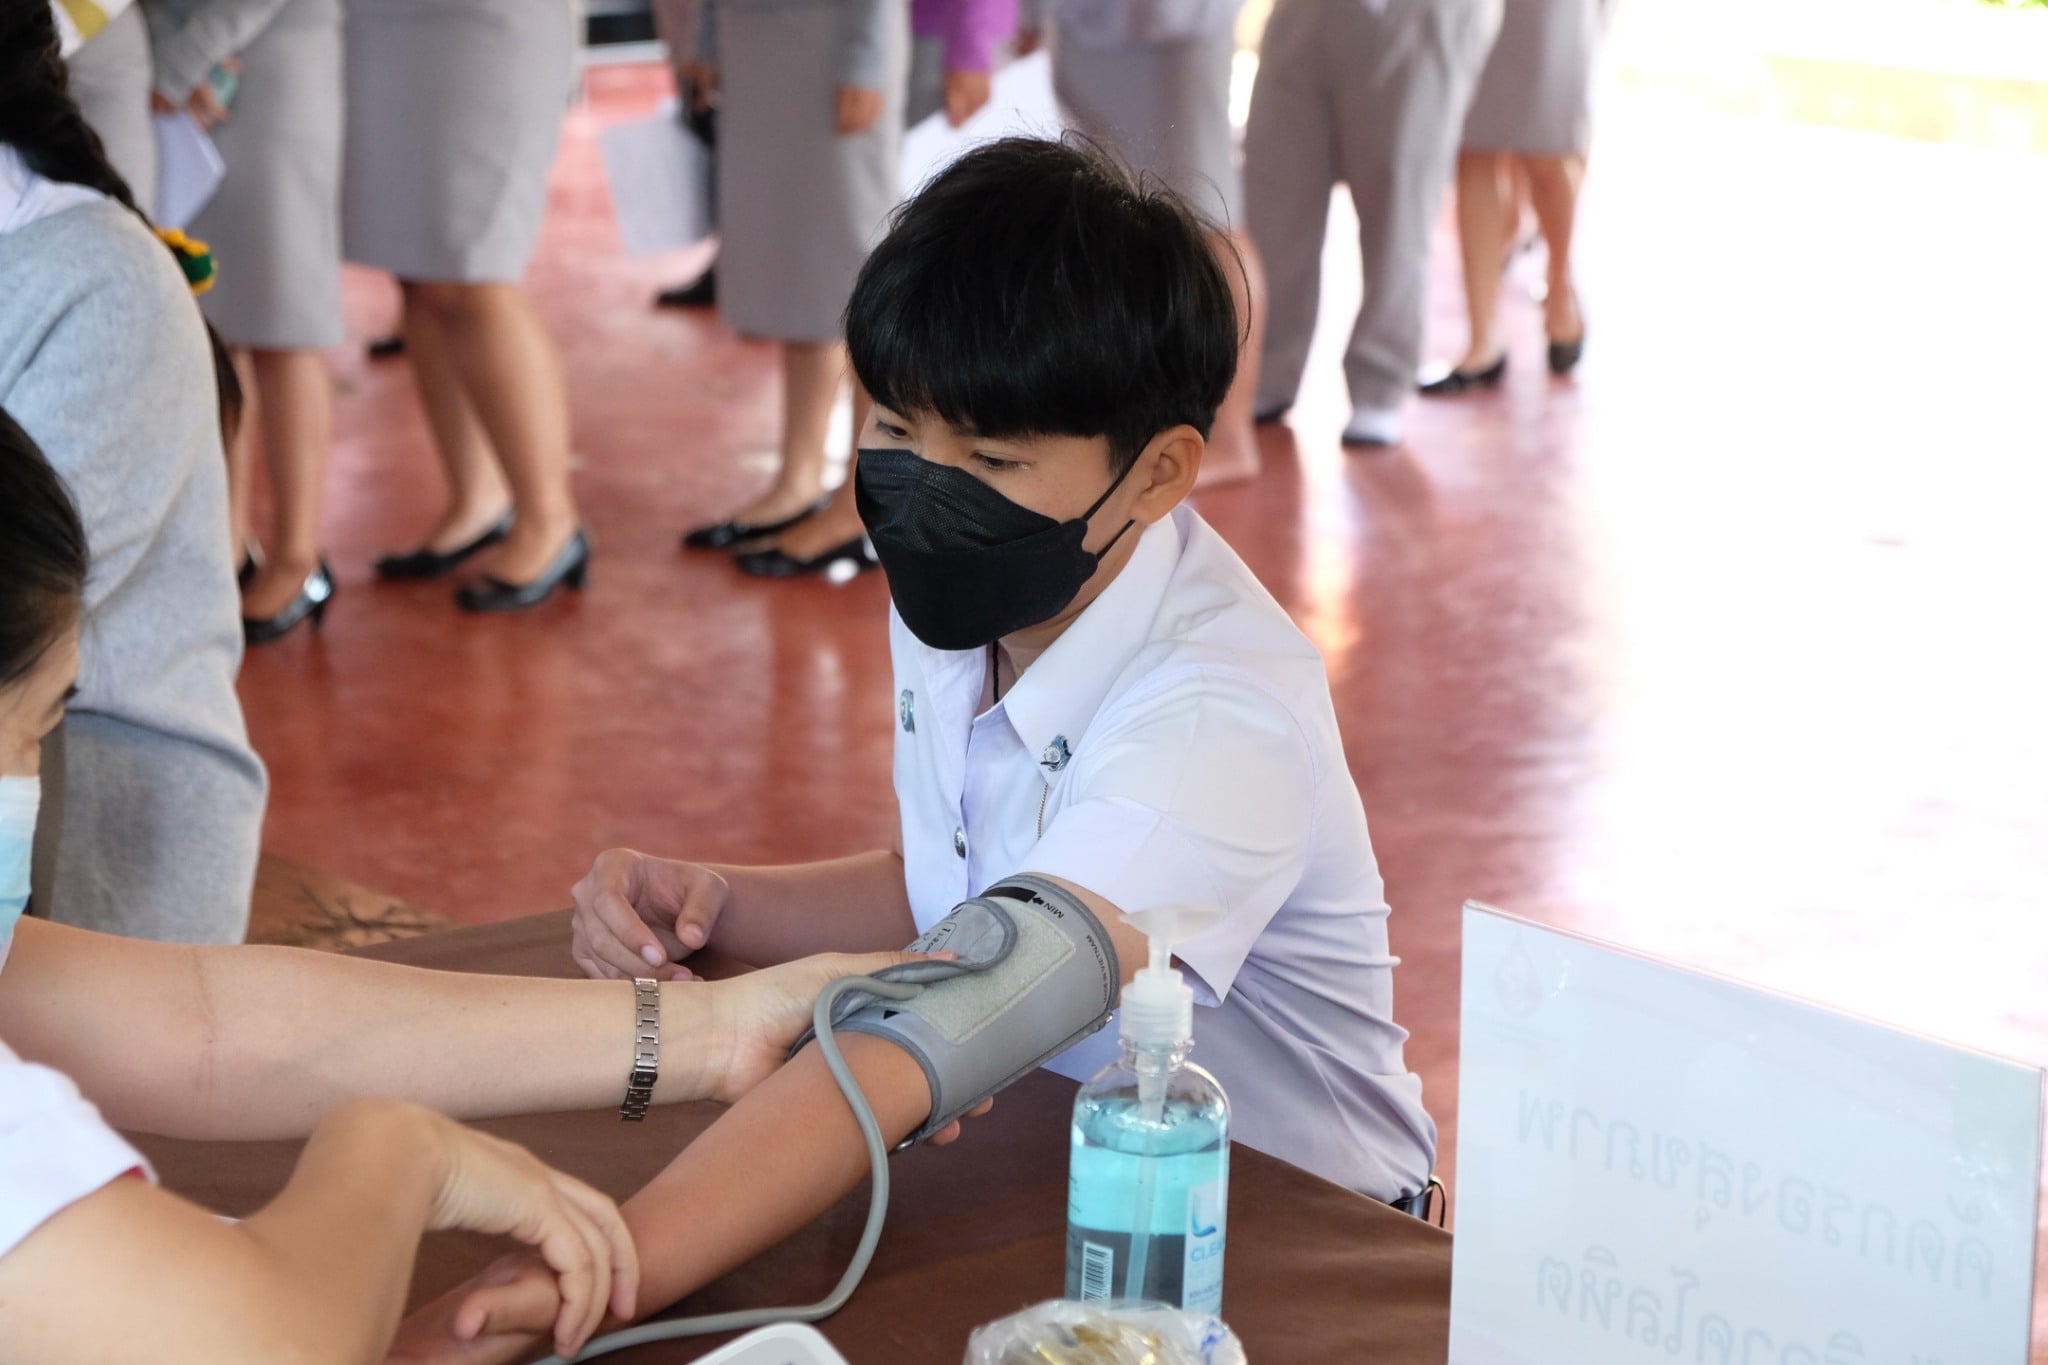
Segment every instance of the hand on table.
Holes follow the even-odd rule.
[[[611,849],[598,856],[590,872],[573,888],[572,957],[587,975],[607,979],[642,977],[671,981],[696,979],[678,960],[705,946],[730,894],[725,878],[700,865],[656,858],[628,849]]]

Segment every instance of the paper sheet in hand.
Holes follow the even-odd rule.
[[[1451,1365],[2017,1365],[2027,1361],[2041,1136],[2041,1072],[1468,905],[1464,917],[1457,1196],[1450,1349]]]
[[[183,111],[153,116],[158,154],[158,189],[152,217],[159,226],[180,229],[187,227],[217,192],[225,176],[224,162],[210,136],[191,114]]]
[[[606,127],[599,133],[599,142],[617,223],[627,256],[638,259],[701,243],[714,232],[711,198],[712,163],[707,147],[679,121],[677,104],[670,99],[651,117]]]
[[[905,133],[901,154],[901,186],[907,198],[964,152],[980,143],[1010,135],[1057,137],[1063,129],[1053,89],[1049,54],[1041,51],[1002,67],[993,77],[990,102],[958,129],[950,126],[943,111],[926,118]]]

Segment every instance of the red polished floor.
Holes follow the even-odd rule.
[[[1545,376],[1535,307],[1517,308],[1510,379],[1499,394],[1415,409],[1405,452],[1345,455],[1335,349],[1358,283],[1333,251],[1327,328],[1293,427],[1268,433],[1262,479],[1198,501],[1323,649],[1390,888],[1411,1057],[1454,1150],[1458,907],[1467,896],[1960,1041],[2048,1063],[2048,537],[2048,437],[2042,416],[2048,160],[1714,114],[1670,96],[1617,88],[1606,102],[1580,239],[1590,356],[1575,383]],[[473,921],[559,907],[595,851],[615,843],[727,861],[828,856],[886,841],[893,820],[883,582],[762,584],[675,548],[677,530],[732,506],[758,481],[776,423],[773,359],[703,317],[652,312],[646,299],[677,267],[627,263],[617,248],[592,141],[598,123],[649,107],[659,88],[644,69],[595,73],[590,104],[571,117],[533,290],[566,355],[576,413],[580,492],[599,547],[590,591],[514,620],[460,617],[441,588],[373,585],[372,555],[411,543],[437,502],[437,480],[403,367],[343,354],[330,541],[343,586],[326,628],[253,654],[242,683],[253,732],[276,781],[266,840],[273,850]],[[1435,354],[1462,339],[1449,239],[1435,269]],[[364,277],[348,296],[359,337],[389,322],[389,289]]]

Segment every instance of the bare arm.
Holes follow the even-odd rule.
[[[297,949],[248,946],[191,947],[128,940],[31,920],[21,923],[7,968],[12,988],[0,994],[0,1033],[20,1055],[71,1074],[117,1126],[181,1137],[250,1139],[301,1135],[336,1104],[373,1094],[410,1100],[458,1117],[607,1107],[621,1100],[631,1056],[633,989],[625,982],[545,980],[429,971]],[[662,1059],[655,1101],[734,1097],[763,1075],[808,1023],[809,1002],[827,979],[880,966],[883,961],[824,958],[720,983],[676,983],[662,986]]]
[[[285,1190],[266,1208],[233,1226],[141,1180],[119,1179],[63,1209],[0,1259],[0,1358],[57,1365],[126,1359],[202,1365],[371,1362],[382,1358],[405,1303],[418,1236],[437,1226],[517,1234],[543,1248],[549,1267],[541,1281],[560,1292],[561,1312],[539,1322],[564,1347],[587,1338],[609,1299],[623,1304],[632,1290],[632,1249],[615,1212],[601,1196],[544,1168],[520,1149],[473,1133],[411,1106],[368,1101],[336,1112],[317,1128]]]
[[[692,974],[677,963],[706,946],[745,963],[766,967],[816,952],[870,952],[902,947],[916,936],[900,853],[877,850],[840,859],[778,867],[713,866],[656,858],[628,848],[603,852],[573,891],[572,955],[590,976],[652,975],[665,980],[688,979]]]

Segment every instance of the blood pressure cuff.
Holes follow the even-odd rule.
[[[910,946],[912,952],[957,954],[958,961],[903,964],[876,974],[887,981],[925,984],[922,992],[908,1001],[885,1000],[859,990],[848,994],[833,1012],[834,1033],[855,1032],[889,1039],[919,1061],[933,1096],[929,1119],[908,1141],[919,1142],[1064,1050],[1101,1029],[1115,1007],[1121,976],[1115,945],[1099,919],[1075,895],[1042,878],[1020,874],[963,903]]]

